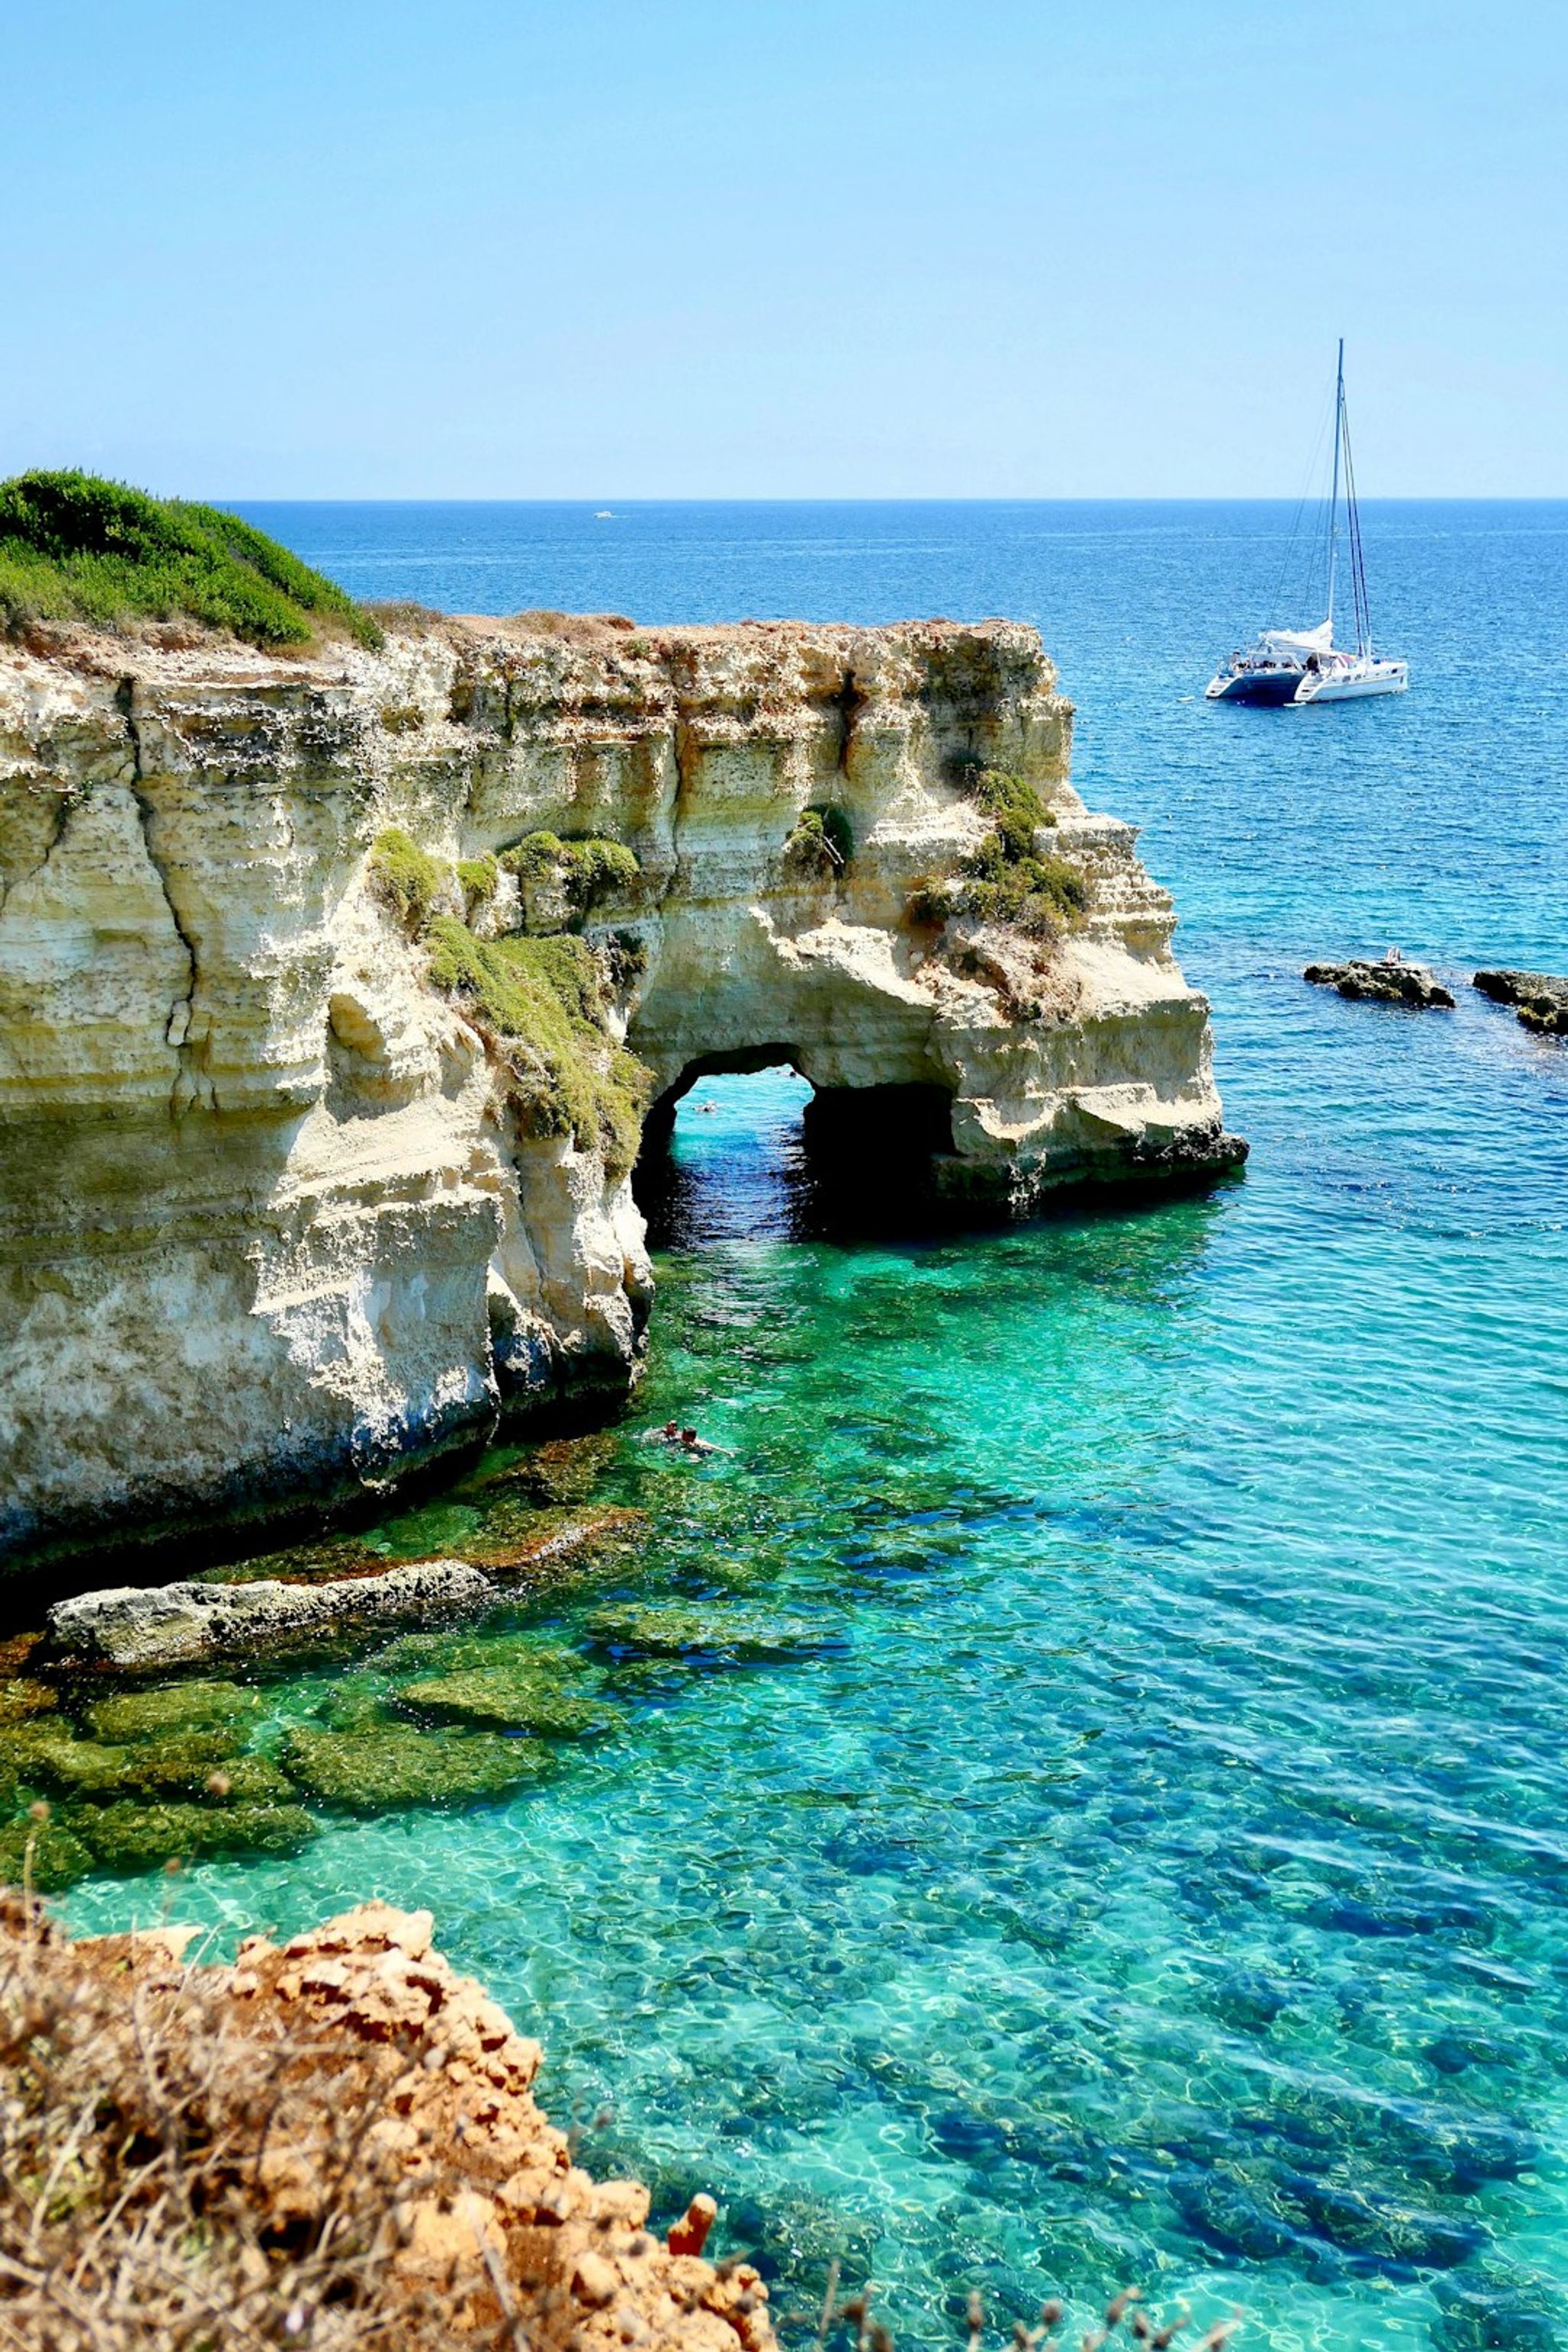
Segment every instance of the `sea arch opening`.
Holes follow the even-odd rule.
[[[805,1057],[792,1044],[778,1042],[695,1055],[650,1108],[633,1184],[654,1246],[677,1248],[721,1240],[837,1237],[914,1230],[932,1221],[938,1202],[937,1166],[952,1154],[952,1093],[941,1085],[910,1083],[851,1087],[821,1085],[802,1066]]]

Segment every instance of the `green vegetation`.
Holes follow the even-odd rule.
[[[581,1150],[600,1148],[613,1177],[626,1174],[635,1160],[652,1080],[639,1063],[605,1034],[602,975],[591,949],[576,937],[513,938],[484,942],[453,919],[437,917],[429,926],[431,984],[460,1000],[468,1014],[506,1051],[527,1130],[539,1137],[571,1134]]]
[[[626,985],[646,962],[646,951],[634,934],[616,934],[601,951],[559,926],[543,933],[481,940],[466,922],[435,910],[453,879],[453,869],[423,850],[406,832],[394,827],[380,834],[370,855],[370,885],[412,939],[426,938],[430,950],[429,979],[435,989],[459,1001],[468,1017],[505,1054],[525,1131],[539,1137],[571,1135],[582,1150],[600,1149],[612,1177],[628,1173],[637,1155],[652,1077],[607,1032],[605,988]],[[604,892],[625,887],[640,870],[632,851],[608,839],[563,843],[554,835],[539,832],[505,855],[464,861],[455,870],[470,917],[493,893],[504,866],[528,884],[546,877],[578,917]]]
[[[532,833],[502,855],[500,866],[516,876],[524,893],[531,930],[552,930],[578,926],[597,903],[631,886],[641,869],[634,853],[622,843],[599,836],[568,840],[543,830]],[[559,919],[548,914],[540,902],[557,896],[564,911]]]
[[[69,1831],[87,1846],[99,1867],[122,1873],[159,1868],[173,1858],[184,1859],[209,1853],[247,1852],[285,1853],[297,1851],[317,1834],[317,1822],[298,1804],[203,1804],[174,1802],[149,1805],[124,1801],[79,1809],[69,1817]]]
[[[257,1690],[228,1680],[192,1678],[121,1693],[96,1703],[88,1712],[95,1736],[107,1742],[175,1738],[205,1730],[228,1729],[245,1723],[258,1713],[261,1702]]]
[[[991,831],[955,877],[918,887],[908,903],[910,920],[922,925],[940,925],[958,914],[1011,926],[1038,939],[1052,940],[1080,920],[1088,907],[1090,888],[1083,872],[1060,854],[1037,848],[1037,831],[1055,824],[1056,815],[1044,805],[1036,788],[1026,781],[996,769],[973,769],[966,771],[963,789],[993,821]]]
[[[370,873],[373,888],[413,938],[421,935],[428,924],[437,900],[451,870],[419,847],[406,832],[394,827],[380,834],[371,852]]]
[[[456,869],[458,879],[464,895],[466,912],[469,914],[493,896],[500,877],[499,862],[493,856],[487,855],[476,859],[458,861]]]
[[[124,631],[140,621],[190,619],[265,647],[305,645],[322,633],[345,635],[372,648],[384,642],[378,624],[343,592],[273,541],[234,516],[209,506],[154,498],[124,485],[74,471],[34,471],[0,483],[0,626],[16,631],[39,622],[77,623]]]
[[[384,706],[379,714],[380,723],[384,730],[395,734],[416,731],[422,728],[425,722],[423,711],[416,704]]]
[[[302,1727],[289,1734],[284,1744],[285,1761],[293,1776],[321,1801],[353,1811],[378,1811],[423,1803],[466,1803],[502,1796],[550,1769],[551,1751],[539,1743],[486,1732],[442,1733],[368,1719],[343,1729]]]
[[[538,1738],[574,1739],[596,1736],[613,1730],[622,1719],[616,1711],[596,1702],[589,1687],[567,1688],[543,1655],[531,1659],[515,1659],[430,1676],[405,1685],[397,1695],[399,1703],[420,1715],[496,1731],[531,1734]],[[569,1678],[583,1685],[581,1671]]]
[[[835,803],[808,808],[800,814],[784,845],[785,866],[814,876],[831,877],[847,869],[854,852],[853,830],[847,814]]]

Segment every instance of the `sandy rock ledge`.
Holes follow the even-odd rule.
[[[28,2241],[30,2259],[0,2262],[0,2331],[58,2347],[176,2340],[135,2330],[165,2305],[223,2310],[215,2345],[274,2339],[271,2321],[310,2346],[491,2344],[593,2352],[668,2346],[688,2352],[773,2352],[766,2289],[752,2267],[701,2260],[711,2200],[700,2198],[664,2243],[647,2232],[648,2192],[633,2181],[594,2182],[531,2095],[542,2055],[474,1980],[458,1976],[432,1947],[432,1916],[372,1903],[279,1946],[253,1937],[229,1967],[188,1966],[190,1930],[69,1941],[12,1897],[0,1917],[0,2069],[5,2097],[5,2176],[23,2188],[0,2227],[0,2254]],[[82,2195],[52,2201],[33,2235],[25,2183],[72,2124],[72,2066],[96,2087],[96,2123],[72,2151]],[[137,2311],[130,2334],[91,2333],[94,2315]],[[186,2228],[181,2205],[204,2216],[200,2231]]]

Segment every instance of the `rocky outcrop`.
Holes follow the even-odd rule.
[[[60,1601],[50,1610],[47,1631],[49,1654],[59,1659],[130,1669],[158,1669],[215,1656],[231,1656],[377,1629],[437,1622],[483,1610],[495,1597],[489,1580],[479,1570],[459,1560],[434,1559],[404,1566],[373,1577],[335,1580],[320,1585],[294,1585],[267,1579],[241,1584],[176,1582],[157,1588],[111,1588]]]
[[[432,1916],[373,1903],[278,1946],[253,1937],[230,1967],[185,1965],[194,1930],[164,1929],[71,1943],[14,1896],[0,1910],[0,2074],[5,2084],[5,2210],[0,2221],[0,2322],[9,2340],[80,2352],[106,2346],[313,2342],[346,2352],[375,2343],[430,2352],[457,2344],[550,2352],[773,2352],[767,2289],[749,2263],[702,2260],[715,2201],[700,2196],[660,2240],[648,2230],[649,2194],[632,2180],[594,2181],[532,2098],[541,2053],[496,2004],[431,1948]]]
[[[1521,1025],[1543,1034],[1568,1035],[1568,978],[1516,970],[1477,971],[1472,981],[1477,991],[1490,999],[1515,1007]]]
[[[1342,963],[1313,963],[1305,968],[1302,977],[1309,982],[1332,987],[1344,998],[1416,1009],[1455,1009],[1455,1000],[1450,992],[1438,982],[1428,968],[1419,964],[1353,959]]]
[[[591,946],[606,1055],[625,1040],[665,1104],[701,1072],[790,1059],[830,1103],[875,1088],[919,1090],[941,1108],[942,1189],[1013,1212],[1067,1184],[1207,1173],[1236,1162],[1211,1077],[1207,1011],[1171,957],[1172,905],[1138,863],[1131,827],[1086,811],[1068,781],[1071,713],[1033,631],[1011,625],[659,631],[539,616],[508,624],[409,623],[375,653],[349,646],[289,661],[226,644],[66,640],[0,655],[0,1556],[55,1551],[355,1491],[485,1432],[505,1407],[624,1391],[635,1370],[651,1286],[626,1157],[626,1087],[564,1087],[553,1126],[521,1083],[521,1016],[483,1002],[480,949],[510,928],[574,921]],[[607,844],[585,919],[547,859],[506,874],[486,861],[541,835]],[[442,875],[429,933],[407,919],[416,890],[377,888],[372,850],[392,827]],[[1020,781],[1038,815],[1031,856],[973,785],[990,768]]]

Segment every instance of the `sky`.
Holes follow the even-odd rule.
[[[212,498],[1017,498],[1299,495],[1327,404],[1336,336],[1344,334],[1363,495],[1568,496],[1568,0],[1265,5],[1254,0],[1,0],[0,471],[74,463],[164,491]]]

